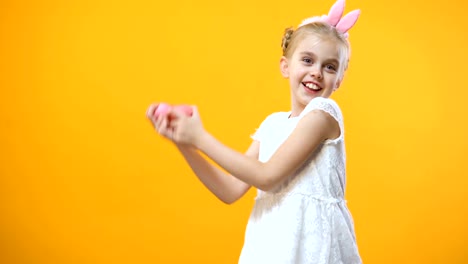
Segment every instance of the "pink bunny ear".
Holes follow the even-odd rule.
[[[344,12],[345,2],[345,0],[339,0],[331,7],[327,17],[326,20],[330,25],[334,26],[338,25],[337,24],[340,20]]]
[[[328,15],[318,16],[309,18],[304,20],[298,27],[300,27],[317,21],[321,21],[327,23],[336,28],[336,30],[343,34],[347,39],[348,35],[347,31],[354,26],[360,14],[360,10],[355,10],[346,14],[343,18],[342,16],[344,12],[345,0],[337,0],[330,9]]]
[[[360,10],[354,10],[345,15],[338,23],[336,26],[336,28],[338,31],[342,33],[346,33],[350,28],[352,28],[357,21],[358,18],[360,14]]]

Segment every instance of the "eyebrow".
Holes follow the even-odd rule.
[[[338,65],[340,65],[339,60],[335,58],[328,58],[330,59],[326,59],[325,62],[329,62],[334,63]],[[313,53],[308,51],[304,51],[300,52],[300,55],[304,55],[313,57],[317,56]]]

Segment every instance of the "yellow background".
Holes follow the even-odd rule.
[[[255,193],[252,189],[241,201],[229,206],[221,203],[201,185],[172,145],[158,136],[145,118],[146,107],[153,102],[189,103],[198,105],[206,128],[226,144],[242,152],[250,143],[250,135],[268,113],[289,109],[289,86],[279,73],[280,42],[284,28],[296,25],[309,16],[327,13],[333,0],[269,1],[265,0],[131,1],[2,0],[0,7],[0,263],[236,263],[243,241],[244,230]],[[359,248],[365,263],[468,263],[468,200],[466,188],[468,182],[467,54],[468,41],[467,1],[348,0],[346,12],[359,7],[363,14],[351,33],[352,59],[344,83],[332,97],[340,104],[345,116],[348,165],[347,201],[354,218]]]

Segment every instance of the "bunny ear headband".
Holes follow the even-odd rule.
[[[336,28],[337,31],[343,34],[347,39],[348,35],[347,31],[353,27],[357,20],[360,14],[360,10],[354,10],[350,12],[343,17],[342,16],[344,12],[345,0],[338,0],[330,9],[328,15],[317,16],[305,19],[298,27],[300,27],[314,22],[319,21],[325,22]]]

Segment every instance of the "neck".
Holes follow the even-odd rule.
[[[292,98],[291,107],[291,111],[290,118],[299,116],[304,109],[305,107],[305,105],[302,105],[298,102],[293,99]]]

